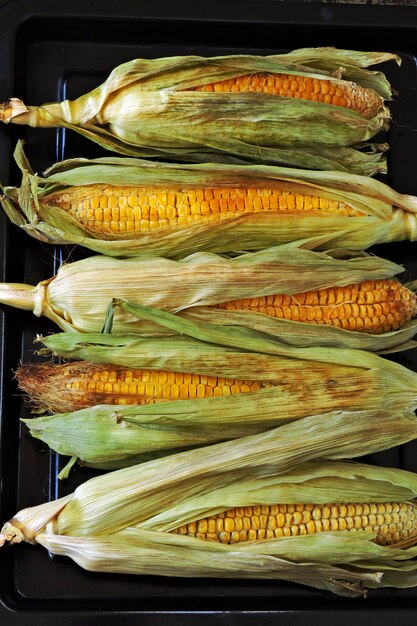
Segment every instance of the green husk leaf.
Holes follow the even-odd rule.
[[[277,339],[272,339],[253,333],[250,329],[234,328],[225,329],[207,323],[205,330],[200,324],[178,321],[184,330],[182,335],[170,337],[140,337],[128,335],[65,332],[38,338],[44,347],[41,352],[72,359],[146,369],[195,373],[232,378],[271,381],[278,379],[281,368],[295,366],[298,360],[330,364],[391,372],[393,389],[403,380],[404,390],[415,391],[416,377],[415,373],[394,362],[389,361],[369,352],[354,349],[317,347],[301,348],[287,345]],[[168,316],[176,321],[175,316]]]
[[[208,163],[201,165],[181,165],[153,163],[137,159],[112,157],[93,160],[75,159],[58,164],[49,169],[42,178],[26,170],[22,144],[16,146],[15,157],[24,174],[20,190],[9,186],[3,189],[2,205],[11,220],[39,239],[53,243],[69,243],[82,245],[98,252],[116,256],[134,256],[140,253],[179,257],[200,250],[215,252],[256,249],[322,235],[324,239],[315,244],[322,248],[343,247],[361,250],[379,242],[415,238],[417,201],[414,197],[397,193],[386,185],[363,176],[348,175],[338,172],[318,172],[260,165],[245,166]],[[288,213],[276,215],[264,213],[243,214],[214,223],[175,227],[167,226],[153,231],[139,232],[135,237],[112,240],[101,239],[91,233],[60,207],[47,204],[48,194],[72,185],[110,184],[115,185],[137,185],[139,180],[142,185],[203,187],[224,186],[274,186],[283,184],[294,193],[304,193],[346,202],[366,215],[361,217],[311,213]]]
[[[76,456],[72,456],[71,458],[65,466],[58,474],[58,479],[63,479],[68,477],[71,470],[73,466],[77,463],[78,459]]]
[[[179,451],[183,448],[196,447],[260,433],[311,414],[318,402],[311,408],[298,407],[293,400],[285,410],[277,406],[283,399],[282,389],[266,389],[250,394],[238,394],[232,397],[177,401],[131,408],[100,405],[70,413],[21,420],[29,427],[31,435],[45,442],[55,451],[73,458],[59,478],[65,478],[73,464],[79,459],[94,467],[109,462],[125,461],[131,459],[133,464],[137,456],[152,453]],[[377,402],[370,410],[341,412],[346,421],[355,420],[372,425],[375,420],[388,422],[392,433],[385,431],[382,439],[375,435],[362,454],[370,453],[409,441],[417,436],[416,422],[412,422],[414,412],[397,410],[393,418],[391,408],[386,417]],[[334,414],[328,413],[325,428],[332,428]],[[358,452],[345,451],[345,457],[359,456]],[[325,410],[327,397],[322,404]],[[410,404],[408,397],[403,404]],[[336,416],[340,420],[340,410]]]
[[[338,348],[351,348],[385,353],[411,348],[410,341],[417,331],[417,320],[412,320],[404,325],[401,329],[380,334],[374,334],[356,331],[350,331],[331,326],[291,321],[273,318],[262,314],[243,311],[215,311],[206,307],[198,307],[185,312],[185,319],[165,311],[139,305],[133,305],[127,302],[115,299],[114,306],[119,307],[124,311],[143,320],[158,324],[174,332],[191,336],[204,341],[235,347],[239,347],[239,341],[243,340],[248,349],[252,349],[252,340],[256,342],[256,350],[272,341],[276,340],[281,344],[303,348],[318,346]],[[113,317],[113,313],[107,314],[105,326],[108,333],[111,327],[110,321]]]
[[[409,348],[414,345],[410,340],[417,334],[417,320],[413,319],[405,324],[401,329],[380,334],[374,334],[356,331],[344,330],[338,327],[321,324],[314,324],[303,322],[298,322],[274,318],[255,312],[243,316],[241,311],[220,311],[218,315],[214,315],[212,309],[204,307],[187,311],[187,319],[191,321],[208,321],[215,324],[220,324],[226,327],[242,325],[273,337],[278,337],[290,345],[301,347],[306,347],[318,345],[325,347],[343,347],[360,349],[383,353],[393,352]]]

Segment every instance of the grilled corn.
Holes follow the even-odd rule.
[[[310,438],[302,437],[303,446],[290,440],[294,424],[266,434],[187,452],[91,479],[64,498],[20,511],[1,529],[0,542],[29,542],[42,545],[53,553],[69,556],[85,569],[94,571],[191,577],[218,577],[284,579],[351,597],[365,595],[367,587],[411,587],[417,584],[415,559],[417,539],[415,513],[417,486],[415,474],[405,471],[367,466],[359,463],[323,460],[323,456],[334,454],[334,437],[328,448],[326,430],[312,429]],[[246,541],[229,543],[240,531],[223,529],[247,524],[245,515],[251,517],[250,526],[259,526],[255,536]],[[202,534],[206,538],[205,517],[208,529],[214,523],[224,541],[212,540],[189,536],[188,529],[201,526]],[[304,522],[307,527],[314,520],[314,533],[296,534]],[[275,535],[274,522],[278,529],[283,521],[292,534]],[[318,461],[305,461],[317,445]],[[284,505],[288,496],[294,504]],[[273,530],[273,537],[263,535]]]
[[[389,60],[401,61],[393,54],[346,51],[327,48],[297,50],[288,54],[263,57],[244,55],[206,58],[192,56],[149,60],[137,59],[115,68],[106,81],[100,86],[76,100],[28,107],[19,99],[13,98],[0,106],[0,121],[43,127],[63,127],[77,131],[110,150],[136,156],[176,157],[188,160],[240,160],[287,164],[315,169],[339,170],[372,174],[384,169],[378,145],[362,153],[356,146],[371,139],[378,131],[387,129],[390,115],[384,101],[391,99],[391,87],[382,72],[370,72],[366,67]]]
[[[24,420],[32,435],[46,442],[52,449],[97,467],[109,469],[135,463],[150,454],[161,455],[177,449],[245,436],[296,420],[304,421],[310,415],[321,415],[330,411],[355,413],[358,421],[369,422],[375,430],[384,412],[392,413],[394,438],[398,415],[408,412],[413,416],[417,395],[417,375],[398,364],[364,351],[319,348],[297,349],[275,341],[251,343],[249,351],[244,349],[245,337],[235,339],[240,348],[223,348],[217,336],[211,344],[182,335],[174,338],[146,339],[131,338],[110,334],[96,334],[94,343],[90,334],[63,333],[46,337],[42,342],[51,352],[74,358],[86,358],[90,362],[59,365],[23,366],[17,377],[37,407],[62,413]],[[145,375],[149,383],[104,382],[116,379],[139,379]],[[384,431],[383,447],[393,445],[391,436]],[[374,430],[372,446],[380,439]],[[414,438],[413,421],[410,427]]]
[[[0,284],[0,301],[48,317],[64,329],[85,332],[97,332],[102,328],[108,307],[113,299],[125,300],[130,304],[178,312],[178,320],[188,318],[199,324],[209,323],[226,329],[228,325],[259,331],[275,337],[285,336],[287,342],[299,345],[336,345],[372,349],[386,349],[409,340],[415,332],[416,297],[412,291],[389,277],[403,269],[393,263],[365,255],[339,258],[290,246],[285,246],[228,259],[209,254],[195,254],[182,261],[175,261],[159,258],[121,260],[98,256],[62,266],[56,276],[37,285]],[[117,333],[144,333],[169,334],[155,317],[157,324],[146,322],[146,311],[138,312],[116,307],[112,330]],[[301,288],[307,285],[315,289],[306,293]],[[352,278],[364,281],[352,284]]]
[[[21,188],[5,187],[0,202],[10,219],[34,237],[46,242],[78,244],[112,256],[134,256],[140,253],[159,254],[166,257],[180,257],[199,250],[218,252],[258,249],[308,238],[317,238],[316,247],[363,250],[376,243],[416,238],[416,222],[417,200],[414,196],[397,193],[387,185],[364,176],[355,176],[337,172],[317,172],[260,165],[244,166],[206,163],[202,165],[172,165],[120,158],[91,160],[76,159],[59,163],[48,170],[43,177],[33,173],[19,143],[14,155],[23,175]]]

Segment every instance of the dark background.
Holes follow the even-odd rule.
[[[55,2],[51,0],[0,0],[0,102],[14,95],[31,104],[79,96],[103,81],[113,67],[132,58],[193,54],[211,55],[246,52],[263,55],[308,46],[333,45],[342,48],[399,52],[404,60],[400,70],[390,63],[382,67],[399,93],[391,107],[393,122],[387,138],[391,147],[388,156],[389,173],[386,181],[401,192],[417,194],[416,158],[417,150],[417,2],[291,2],[278,0],[168,1],[89,1]],[[0,625],[33,624],[140,624],[145,626],[225,624],[229,625],[316,624],[412,624],[417,622],[417,589],[371,591],[367,600],[350,600],[283,582],[216,580],[193,580],[103,575],[86,572],[67,559],[50,556],[40,547],[22,545],[0,551]],[[19,425],[19,417],[28,414],[11,373],[21,359],[36,361],[33,343],[34,335],[54,330],[49,322],[5,307],[0,313],[1,334],[0,407],[0,521],[8,520],[17,510],[68,493],[95,472],[79,468],[64,484],[58,484],[57,473],[65,461],[28,436],[26,428]],[[101,154],[100,149],[80,137],[62,131],[31,129],[13,126],[0,128],[0,182],[19,185],[21,179],[11,157],[17,138],[27,139],[27,150],[36,171],[41,171],[56,160],[73,156],[93,157]],[[35,283],[52,275],[62,261],[81,257],[84,251],[46,246],[26,236],[0,214],[0,281]],[[417,444],[411,443],[365,459],[370,462],[417,471]],[[405,264],[407,278],[417,278],[416,243],[380,245],[375,252]],[[417,371],[417,359],[409,352],[393,358]]]

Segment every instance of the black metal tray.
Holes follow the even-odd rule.
[[[0,101],[15,95],[30,104],[75,97],[100,83],[114,66],[133,58],[196,54],[208,56],[242,52],[266,54],[310,46],[332,45],[341,48],[399,52],[404,62],[399,70],[392,63],[383,67],[399,94],[392,106],[393,123],[388,138],[390,145],[388,182],[400,192],[417,194],[417,7],[361,6],[252,0],[200,2],[189,0],[143,2],[80,0],[64,3],[51,0],[0,2]],[[261,581],[197,580],[105,575],[85,572],[68,559],[50,556],[43,548],[25,545],[0,551],[0,623],[4,626],[11,624],[132,624],[151,625],[257,624],[345,624],[414,624],[417,619],[417,589],[373,591],[366,600],[349,600],[288,583]],[[20,360],[35,360],[33,336],[53,330],[50,324],[26,313],[4,308],[1,313],[0,523],[10,518],[17,510],[70,492],[95,472],[79,468],[66,482],[58,485],[57,474],[63,460],[32,439],[19,424],[19,418],[27,413],[11,373]],[[62,260],[78,258],[84,251],[44,246],[21,232],[0,215],[0,281],[34,283],[53,274]],[[19,136],[28,140],[28,151],[37,172],[59,159],[75,156],[97,156],[100,149],[76,135],[54,130],[37,130],[11,126],[0,128],[0,181],[4,184],[20,184],[19,175],[10,155]],[[417,471],[417,444],[413,443],[366,458],[370,462]],[[380,255],[405,263],[407,278],[417,278],[416,244],[405,243],[379,246]],[[395,358],[417,372],[417,357],[409,352]]]

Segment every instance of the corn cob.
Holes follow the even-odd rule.
[[[417,296],[394,279],[385,281],[369,281],[344,287],[331,288],[289,295],[276,295],[259,298],[248,298],[219,304],[218,308],[228,310],[244,310],[256,312],[280,319],[333,325],[348,330],[371,333],[384,333],[399,329],[417,313]]]
[[[374,90],[362,87],[354,83],[332,79],[313,78],[307,75],[283,74],[259,74],[255,73],[194,87],[195,90],[206,92],[226,93],[231,92],[238,93],[253,92],[292,98],[298,98],[352,109],[359,112],[367,119],[372,118],[381,106],[381,99]]]
[[[173,165],[128,159],[112,158],[111,163],[99,159],[90,161],[76,159],[56,164],[41,177],[33,173],[20,142],[15,149],[15,159],[23,174],[21,188],[5,187],[0,200],[3,208],[12,221],[34,237],[46,242],[78,244],[112,256],[134,256],[143,252],[169,257],[181,257],[200,250],[215,252],[264,249],[270,246],[316,237],[318,248],[363,250],[376,243],[416,238],[416,197],[397,193],[387,185],[363,176],[353,176],[336,172],[317,172],[276,167],[224,165],[206,163],[202,165]]]
[[[116,68],[102,85],[75,100],[28,107],[16,97],[0,105],[0,121],[42,127],[64,127],[77,131],[108,149],[133,156],[177,157],[189,161],[235,161],[237,156],[241,161],[283,164],[312,169],[338,170],[371,175],[387,169],[380,144],[374,144],[371,150],[361,152],[360,147],[380,131],[388,129],[390,116],[384,100],[391,100],[392,89],[382,72],[371,72],[365,67],[388,60],[400,60],[395,55],[379,53],[360,53],[330,49],[305,49],[282,55],[267,56],[181,57],[149,60],[137,59]]]
[[[135,234],[165,227],[177,228],[197,224],[209,224],[249,214],[268,213],[279,217],[281,213],[290,214],[337,215],[341,216],[358,217],[366,215],[343,202],[322,196],[297,193],[285,189],[285,183],[283,189],[273,188],[204,188],[194,189],[138,187],[127,186],[123,187],[100,185],[76,186],[44,196],[41,200],[41,205],[57,207],[64,210],[92,235],[108,239],[126,238]]]
[[[385,503],[333,503],[320,505],[314,504],[286,504],[255,506],[235,508],[186,524],[170,532],[211,541],[216,541],[227,544],[233,544],[248,541],[255,541],[332,531],[362,531],[376,533],[375,541],[380,545],[394,545],[406,540],[410,543],[417,543],[417,506],[415,502]]]
[[[240,393],[253,392],[272,384],[254,381],[186,373],[154,371],[134,369],[81,362],[74,363],[25,365],[20,366],[16,373],[20,388],[31,396],[31,400],[53,412],[70,411],[98,404],[127,405],[140,405],[173,400],[186,400],[196,398],[219,397]]]

